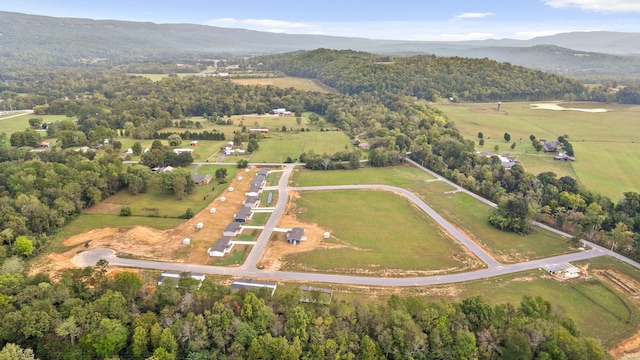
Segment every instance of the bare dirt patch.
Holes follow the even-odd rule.
[[[33,265],[32,271],[45,271],[53,274],[75,266],[69,261],[73,256],[86,249],[85,244],[88,243],[88,248],[104,247],[113,249],[117,253],[137,258],[164,261],[209,264],[211,260],[206,251],[222,234],[227,224],[233,220],[233,215],[240,209],[245,198],[245,192],[250,188],[250,179],[257,173],[257,169],[253,169],[248,173],[242,173],[243,181],[238,181],[236,177],[228,186],[235,188],[233,192],[225,191],[200,212],[174,229],[162,231],[142,226],[137,226],[129,229],[125,228],[107,228],[95,229],[66,239],[62,244],[73,248],[61,254],[49,254]],[[190,238],[190,245],[183,245],[184,238]],[[197,223],[203,223],[202,229],[197,229]],[[216,213],[210,213],[210,208],[216,208]],[[225,197],[225,202],[220,201],[220,197]]]
[[[272,79],[260,78],[257,78],[253,79],[233,79],[232,82],[241,85],[262,85],[260,86],[274,85],[274,83]]]

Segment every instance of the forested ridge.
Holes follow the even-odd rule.
[[[293,76],[316,78],[343,93],[356,94],[363,92],[378,94],[383,97],[389,94],[412,96],[432,101],[440,97],[450,97],[456,100],[483,102],[487,101],[542,100],[581,96],[585,90],[581,82],[523,67],[486,59],[475,59],[455,57],[440,57],[429,55],[402,57],[381,56],[367,53],[348,50],[317,49],[312,51],[259,57],[251,61],[261,63],[269,69],[278,70]]]
[[[422,297],[391,297],[387,303],[377,304],[370,301],[334,301],[327,305],[300,302],[304,297],[300,290],[279,291],[272,298],[269,292],[231,291],[230,287],[207,281],[197,290],[198,282],[186,276],[177,281],[166,280],[156,289],[143,285],[137,273],[121,272],[105,277],[109,265],[102,261],[94,267],[67,271],[54,283],[45,274],[23,275],[21,261],[14,258],[4,263],[0,271],[0,315],[2,319],[0,330],[0,358],[5,359],[47,359],[303,359],[497,359],[605,359],[605,353],[594,339],[581,337],[573,322],[555,310],[550,302],[539,297],[524,296],[519,304],[490,305],[478,296],[458,302],[426,302]],[[21,353],[23,357],[10,357],[11,353]]]

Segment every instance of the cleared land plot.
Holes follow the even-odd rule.
[[[396,167],[376,168],[362,168],[355,170],[344,170],[328,171],[308,170],[297,168],[294,172],[291,181],[291,186],[310,186],[333,185],[375,184],[383,184],[406,188],[413,184],[414,185],[424,183],[424,181],[434,179],[431,175],[412,166],[394,166]]]
[[[128,75],[144,77],[149,79],[153,81],[158,81],[164,78],[169,76],[169,74],[149,74],[133,73],[129,73]],[[177,76],[182,78],[183,77],[192,76],[196,74],[194,73],[177,73]]]
[[[228,141],[198,140],[198,146],[190,146],[191,140],[183,140],[181,144],[170,149],[192,149],[193,151],[192,155],[195,162],[204,162],[215,154],[220,156],[220,149]],[[144,140],[134,139],[130,137],[120,137],[116,139],[121,142],[122,146],[120,152],[123,154],[137,142],[141,143],[142,148],[151,148],[153,141],[152,139]],[[141,156],[130,155],[131,160],[140,160]],[[168,140],[160,140],[162,144],[168,146]],[[216,158],[209,161],[214,161]],[[188,129],[181,129],[184,131]]]
[[[489,224],[487,219],[495,209],[462,192],[450,193],[451,187],[443,182],[432,182],[422,184],[410,190],[419,195],[429,205],[447,220],[494,255],[495,260],[505,263],[514,263],[559,255],[572,252],[568,240],[552,232],[535,227],[532,233],[526,236],[522,236],[512,233],[500,231]]]
[[[15,132],[22,131],[28,128],[31,128],[29,124],[29,119],[34,118],[41,119],[43,123],[60,121],[68,119],[71,120],[75,120],[75,118],[69,118],[63,115],[45,115],[25,114],[21,116],[7,118],[16,114],[11,114],[6,116],[0,117],[0,133],[4,132],[9,135]],[[47,136],[46,135],[46,131],[39,129],[38,133],[43,137]]]
[[[294,173],[292,186],[304,186],[358,184],[381,184],[397,186],[407,189],[417,194],[436,211],[470,238],[474,239],[492,253],[497,260],[506,263],[512,263],[558,255],[571,252],[567,239],[546,230],[535,228],[533,233],[525,237],[513,233],[503,232],[492,227],[487,220],[494,209],[463,193],[448,193],[455,189],[441,181],[430,181],[430,175],[416,168],[408,166],[399,166],[386,168],[364,168],[356,170],[332,171],[321,171],[299,170]]]
[[[259,144],[260,148],[250,158],[250,162],[280,162],[286,160],[288,156],[292,159],[298,158],[301,153],[313,150],[317,153],[326,153],[331,154],[341,151],[350,150],[352,146],[347,135],[339,131],[328,131],[324,132],[315,131],[295,133],[289,132],[269,133],[268,137],[261,140]]]
[[[99,204],[85,211],[94,214],[108,214],[115,215],[119,214],[121,208],[127,206],[131,208],[132,214],[137,217],[141,216],[164,217],[176,218],[184,214],[189,207],[196,213],[205,208],[213,199],[217,197],[227,188],[226,184],[218,185],[214,178],[211,183],[206,185],[196,185],[192,193],[187,195],[184,199],[180,200],[172,193],[155,189],[151,189],[145,193],[136,195],[132,195],[125,189],[106,199]],[[215,178],[215,170],[223,166],[204,165],[197,169],[197,172],[201,174],[210,174]],[[227,179],[233,179],[237,170],[228,166],[224,166],[228,172]]]
[[[499,144],[500,152],[509,152],[521,161],[526,171],[537,173],[544,171],[553,171],[560,176],[575,174],[588,189],[610,197],[615,200],[621,197],[623,191],[640,191],[640,178],[628,175],[640,172],[640,132],[632,130],[637,128],[637,120],[640,114],[640,106],[596,103],[558,103],[565,108],[580,108],[584,109],[605,108],[608,112],[562,111],[532,108],[529,103],[503,103],[499,113],[496,104],[438,104],[446,113],[465,137],[478,142],[477,133],[482,132],[485,139],[484,147],[477,146],[477,150],[495,152],[494,146]],[[577,161],[570,164],[553,160],[553,154],[536,153],[528,140],[531,133],[538,138],[555,139],[559,136],[567,134],[574,148]],[[511,142],[505,142],[502,137],[506,131],[511,135]],[[510,146],[515,141],[517,147],[511,151]]]
[[[382,191],[346,191],[304,192],[296,202],[296,210],[298,219],[304,222],[317,224],[331,232],[333,237],[329,242],[329,248],[319,248],[308,252],[289,255],[285,259],[285,269],[317,272],[342,273],[383,276],[395,276],[457,272],[478,266],[478,262],[467,254],[463,248],[448,237],[431,218],[417,209],[406,199],[395,194]]]
[[[310,79],[293,77],[281,77],[277,78],[254,78],[250,79],[246,78],[242,79],[232,79],[233,82],[240,85],[249,85],[253,86],[257,85],[266,86],[274,86],[282,88],[287,88],[291,87],[306,91],[312,91],[324,93],[339,93],[334,89],[325,85],[319,81],[314,79]]]

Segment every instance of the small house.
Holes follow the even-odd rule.
[[[248,196],[259,196],[259,195],[262,191],[262,190],[261,186],[257,185],[256,185],[252,183],[252,184],[249,190],[246,194]]]
[[[162,167],[158,168],[158,170],[157,171],[161,173],[168,172],[174,171],[172,170],[175,169],[171,166],[165,166],[167,167]]]
[[[190,146],[198,146],[199,143],[196,139],[195,141],[191,141],[190,144]]]
[[[243,229],[240,223],[238,222],[230,222],[226,227],[223,232],[223,236],[228,237],[235,237],[239,235],[242,231]]]
[[[260,204],[260,198],[257,196],[249,196],[243,203],[243,204],[245,207],[254,208],[259,206]]]
[[[574,161],[576,160],[575,157],[570,156],[565,153],[558,153],[554,158],[554,160],[567,161]]]
[[[543,144],[543,151],[546,152],[555,152],[558,146],[559,146],[559,142],[556,140],[552,140],[554,141],[545,141]]]
[[[208,249],[209,257],[222,257],[226,254],[230,252],[233,246],[230,238],[226,237],[222,237],[217,240],[213,245],[213,246]]]
[[[181,148],[176,148],[178,149],[173,149],[173,152],[177,154],[186,153],[193,153],[193,149]]]
[[[202,284],[205,279],[205,274],[199,274],[188,272],[190,273],[182,273],[184,274],[169,272],[163,272],[158,279],[157,285],[161,286],[165,280],[170,279],[174,281],[177,288],[179,285],[179,280],[185,278],[190,278],[198,282],[197,290],[198,288],[199,290]]]
[[[315,303],[327,305],[331,303],[332,299],[333,291],[329,289],[317,288],[306,286],[300,286],[301,294],[299,298],[299,302],[311,303]]]
[[[266,180],[265,176],[256,175],[252,180],[251,185],[256,185],[260,187],[262,187],[266,184]]]
[[[268,133],[269,131],[268,129],[256,128],[250,128],[249,131],[252,132],[264,133]]]
[[[48,148],[51,147],[51,142],[41,141],[43,142],[39,142],[38,145],[40,147],[44,147]]]
[[[278,109],[273,109],[272,112],[275,116],[276,115],[282,116],[286,111],[286,109],[284,108],[276,108]]]
[[[210,183],[212,179],[212,175],[210,174],[192,174],[192,179],[196,185],[205,185]]]
[[[232,290],[248,289],[255,288],[264,288],[271,289],[271,295],[273,296],[278,285],[274,282],[262,282],[250,279],[238,279],[231,285]]]
[[[287,235],[287,239],[288,243],[296,245],[300,244],[300,242],[306,240],[306,236],[304,236],[305,230],[305,229],[299,227],[295,227],[288,231],[286,237]]]
[[[252,218],[253,214],[251,208],[247,207],[242,207],[234,216],[234,222],[243,223],[248,221]]]

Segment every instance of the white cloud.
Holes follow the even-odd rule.
[[[496,35],[492,33],[467,33],[465,34],[442,34],[438,35],[438,40],[443,41],[458,41],[475,40],[479,40],[496,39]]]
[[[219,18],[217,19],[213,19],[207,22],[208,25],[215,26],[229,26],[237,23],[239,21],[233,18]]]
[[[545,5],[556,8],[578,8],[582,10],[589,11],[606,13],[621,12],[640,12],[640,1],[636,0],[542,0]]]
[[[471,12],[467,13],[462,13],[455,16],[454,17],[455,20],[472,19],[484,18],[490,16],[494,15],[494,13],[490,12],[484,12],[480,13],[476,12]]]
[[[240,21],[244,24],[254,25],[260,27],[270,28],[285,29],[297,29],[304,28],[308,29],[313,27],[311,24],[299,22],[293,22],[277,20],[267,19],[247,19]]]

